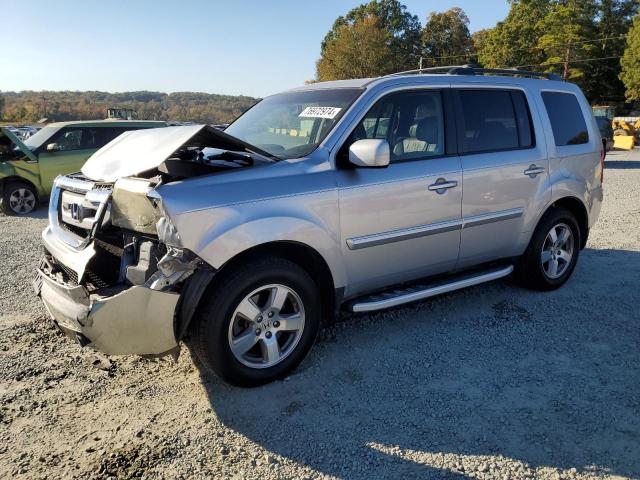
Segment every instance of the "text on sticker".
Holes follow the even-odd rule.
[[[335,107],[321,107],[318,106],[314,107],[308,107],[303,110],[299,115],[299,117],[306,118],[322,118],[333,119],[340,112],[341,108]]]

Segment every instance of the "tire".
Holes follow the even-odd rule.
[[[38,199],[37,198],[37,193],[34,188],[29,183],[11,181],[5,184],[0,199],[0,210],[7,215],[17,216],[29,214],[37,208]]]
[[[278,257],[269,257],[241,266],[228,273],[206,292],[195,316],[190,343],[199,359],[205,366],[227,382],[238,386],[253,387],[284,377],[300,363],[313,345],[319,331],[321,320],[321,307],[318,296],[318,287],[306,271],[293,262]]]
[[[580,230],[576,219],[572,212],[563,208],[553,208],[545,214],[538,224],[527,249],[521,258],[516,273],[518,279],[525,287],[541,291],[549,291],[559,288],[570,278],[577,263],[581,243]],[[554,248],[554,234],[556,239]]]

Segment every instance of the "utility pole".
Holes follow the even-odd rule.
[[[568,44],[566,49],[564,63],[564,67],[562,79],[565,81],[567,80],[569,72],[570,52],[571,46],[570,48],[570,44]]]
[[[423,58],[421,55],[419,58],[419,69],[422,70],[423,66]]]

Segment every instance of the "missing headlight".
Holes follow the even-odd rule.
[[[113,225],[125,229],[142,233],[157,234],[156,225],[158,221],[162,218],[162,210],[160,209],[156,199],[152,199],[147,196],[153,189],[152,183],[148,180],[132,178],[122,178],[115,183],[112,197],[111,220]]]

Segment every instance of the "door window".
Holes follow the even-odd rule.
[[[97,130],[96,148],[100,148],[108,143],[126,131],[135,130],[139,128],[117,127],[102,127]]]
[[[391,94],[381,99],[371,108],[362,121],[358,124],[341,150],[341,155],[347,155],[349,146],[357,140],[366,139],[386,139],[390,144],[392,162],[422,159],[445,154],[444,118],[441,92],[432,90],[422,92],[414,91]]]
[[[563,146],[588,143],[588,133],[585,121],[579,104],[576,96],[570,93],[552,92],[542,92],[542,96],[551,124],[556,146]]]
[[[68,151],[88,149],[93,149],[97,148],[96,143],[96,128],[70,128],[68,129],[64,129],[55,136],[52,143],[56,143],[59,151]]]
[[[456,99],[459,116],[458,140],[460,153],[478,153],[508,150],[532,147],[534,143],[529,114],[525,98],[522,92],[502,90],[484,90],[462,89],[457,91]]]

